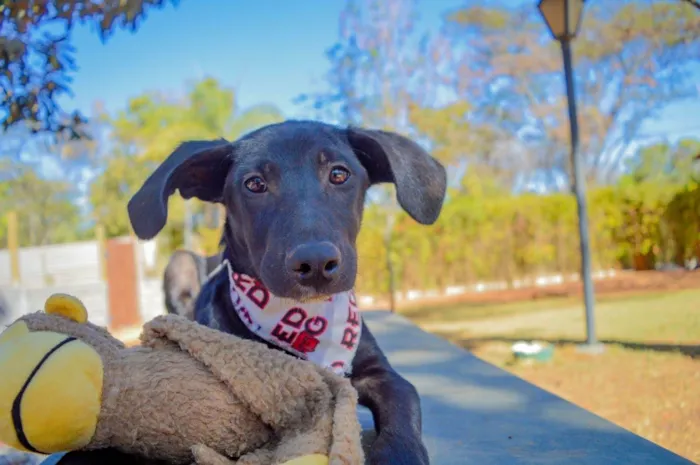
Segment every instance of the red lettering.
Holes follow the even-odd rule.
[[[319,343],[319,340],[314,337],[305,331],[301,331],[293,342],[292,347],[299,352],[304,353],[313,352]]]
[[[245,293],[247,291],[248,287],[252,282],[247,276],[236,273],[234,273],[233,276],[233,281],[237,288],[243,292]]]
[[[332,365],[329,365],[333,368],[337,368],[344,369],[345,365],[345,362],[341,361],[336,361],[330,364]]]
[[[260,283],[256,280],[246,293],[249,299],[254,303],[263,311],[269,302],[270,298],[269,291]]]
[[[237,273],[233,273],[232,278],[235,287],[239,291],[243,293],[255,304],[262,310],[264,310],[270,299],[270,293],[259,280],[253,280],[245,275],[241,275]]]
[[[325,332],[328,326],[328,321],[324,317],[320,316],[316,316],[311,318],[306,321],[305,326],[306,332],[313,336],[318,336]]]
[[[298,332],[294,331],[288,332],[283,330],[282,324],[278,323],[274,328],[271,333],[271,335],[279,340],[288,344],[291,344],[294,340],[298,333]]]
[[[352,306],[352,305],[348,307],[348,316],[346,321],[351,325],[354,327],[358,326],[360,324],[359,315],[358,311]]]
[[[286,314],[282,317],[281,322],[289,325],[297,329],[301,328],[302,324],[306,320],[308,315],[306,311],[298,307],[294,307],[289,309]]]
[[[341,344],[349,350],[353,350],[356,344],[358,336],[358,333],[350,327],[346,327],[344,330],[342,339]]]

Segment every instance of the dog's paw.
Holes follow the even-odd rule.
[[[427,450],[419,437],[416,438],[402,437],[384,433],[378,436],[367,454],[366,461],[367,465],[430,465]]]

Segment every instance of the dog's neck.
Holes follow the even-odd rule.
[[[361,318],[353,291],[345,292],[312,301],[300,302],[275,296],[269,292],[254,271],[240,239],[236,240],[235,235],[227,231],[223,240],[224,246],[221,266],[228,275],[231,307],[240,320],[250,331],[269,343],[339,374],[349,374],[362,330]]]
[[[219,244],[223,246],[222,256],[222,260],[227,260],[234,270],[238,273],[244,274],[255,279],[260,279],[250,259],[248,249],[245,244],[244,238],[240,236],[232,226],[228,218],[225,223],[222,238]]]

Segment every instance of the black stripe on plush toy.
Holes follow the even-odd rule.
[[[22,387],[13,402],[11,413],[13,423],[18,441],[24,448],[32,452],[41,454],[42,453],[33,447],[26,436],[23,428],[21,416],[21,402],[24,394],[29,385],[39,370],[52,354],[65,345],[77,339],[74,337],[68,337],[55,346],[48,352],[44,356],[39,362],[30,374]]]

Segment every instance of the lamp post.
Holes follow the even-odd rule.
[[[594,292],[591,274],[591,265],[587,206],[585,195],[585,180],[582,170],[579,148],[579,134],[576,105],[574,78],[572,70],[571,41],[575,38],[579,30],[585,0],[540,0],[538,8],[553,37],[560,43],[562,51],[567,95],[571,146],[571,159],[573,175],[573,189],[576,199],[578,212],[581,261],[581,278],[583,282],[586,323],[587,334],[586,343],[580,346],[581,350],[593,353],[599,353],[602,349],[602,345],[598,343],[595,330],[594,311]]]

